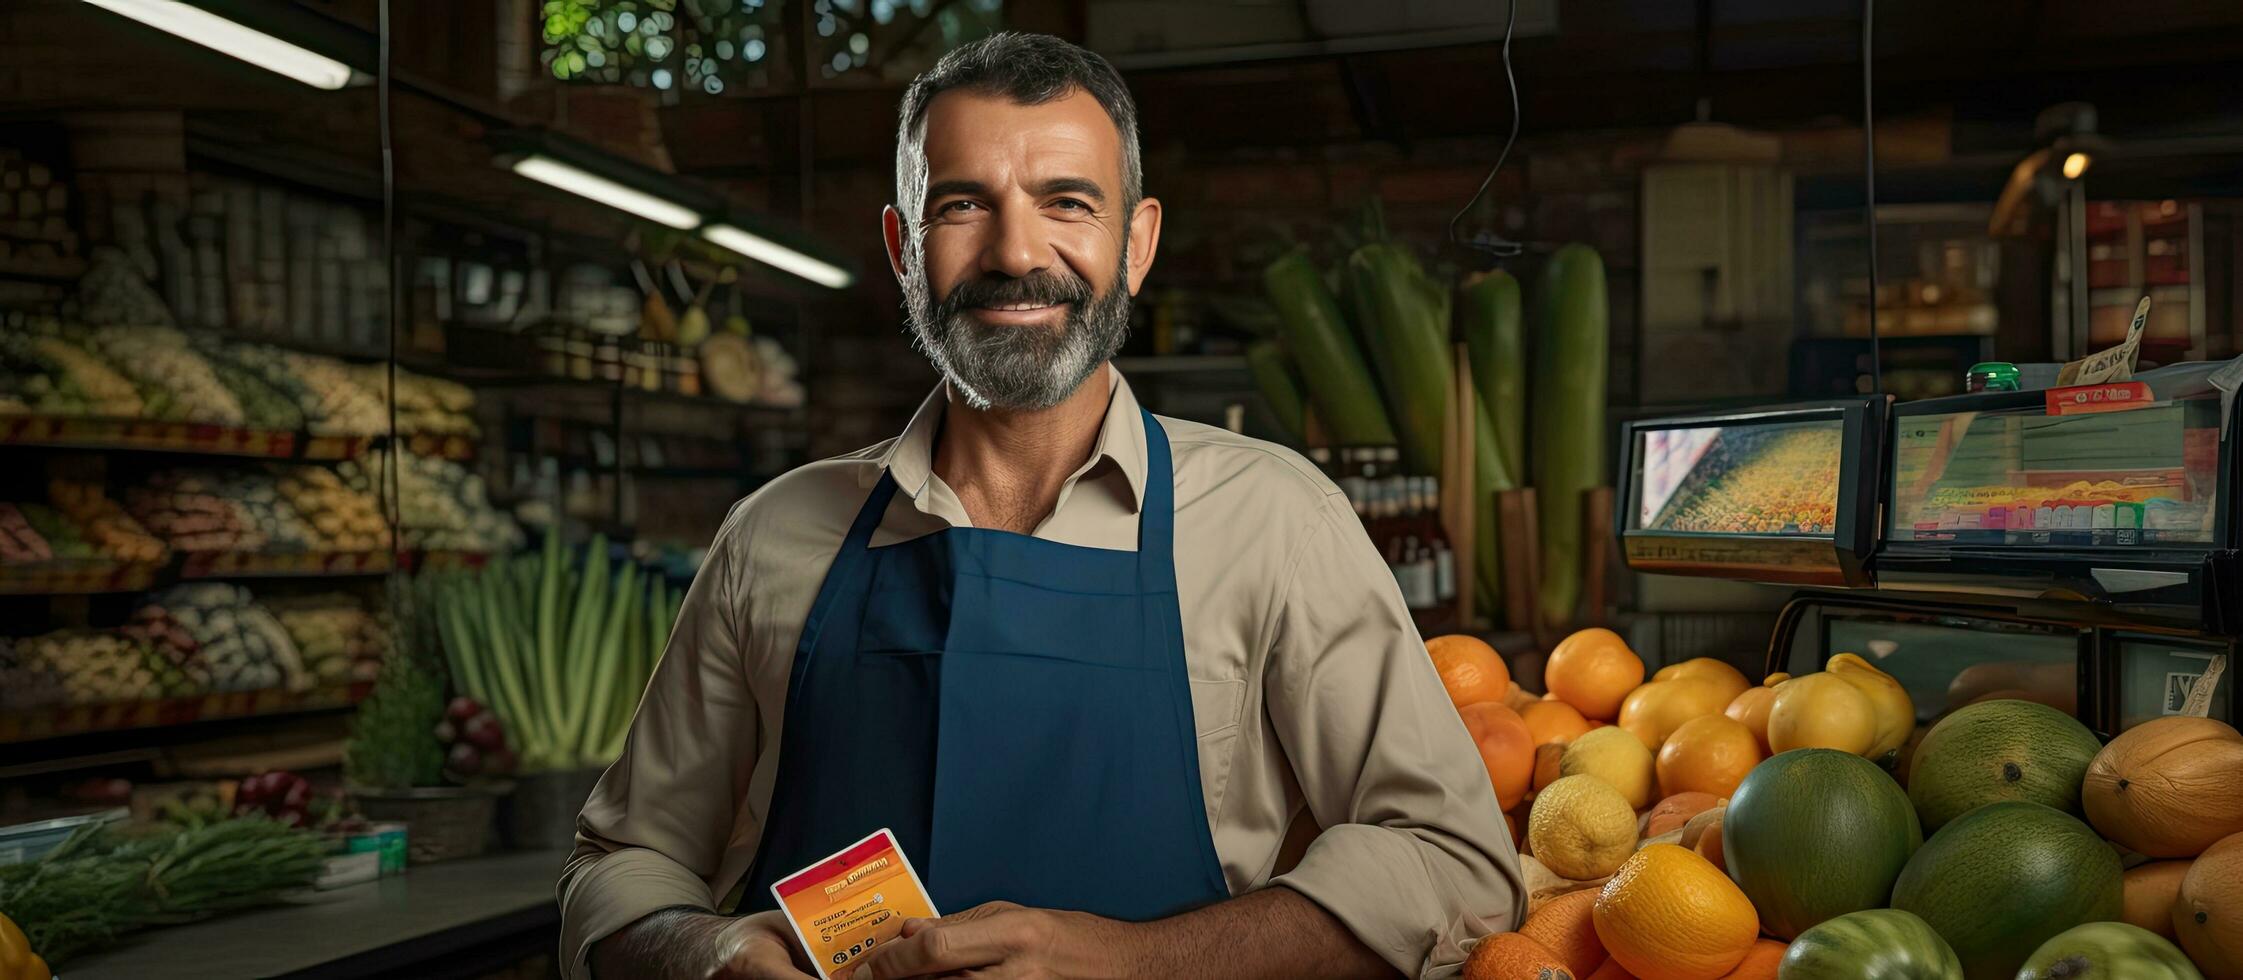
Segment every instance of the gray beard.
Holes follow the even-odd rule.
[[[1041,410],[1059,405],[1119,350],[1128,333],[1131,308],[1125,248],[1112,286],[1103,294],[1092,294],[1079,278],[1067,276],[1075,288],[1063,324],[1058,328],[987,325],[975,320],[963,301],[972,290],[961,284],[939,302],[933,298],[921,260],[917,274],[905,277],[906,306],[916,344],[973,409]],[[1039,299],[1056,299],[1051,290],[1027,289]]]

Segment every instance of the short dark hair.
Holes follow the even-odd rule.
[[[955,88],[1003,96],[1020,105],[1041,105],[1079,90],[1092,96],[1105,110],[1119,133],[1123,154],[1122,166],[1124,215],[1132,211],[1142,195],[1142,173],[1134,103],[1119,73],[1100,55],[1056,37],[1041,33],[1002,32],[955,48],[913,81],[904,96],[900,113],[896,162],[897,209],[909,226],[915,227],[921,218],[928,175],[924,144],[927,108],[937,95]]]

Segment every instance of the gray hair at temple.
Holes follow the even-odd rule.
[[[1119,133],[1122,148],[1123,214],[1125,225],[1142,195],[1142,172],[1134,102],[1117,70],[1100,55],[1048,34],[1004,32],[950,50],[936,65],[916,78],[904,95],[900,113],[896,163],[896,206],[905,224],[907,241],[916,243],[929,178],[924,143],[927,108],[937,95],[953,89],[1003,96],[1020,105],[1039,105],[1060,99],[1077,90],[1090,94],[1105,110]],[[907,245],[907,252],[916,264],[917,248]]]

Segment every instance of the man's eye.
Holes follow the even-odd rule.
[[[963,200],[948,202],[938,207],[938,214],[950,214],[959,213],[977,206],[975,202]]]
[[[1081,201],[1074,199],[1061,199],[1055,203],[1054,206],[1062,209],[1071,209],[1087,212],[1091,210],[1088,205]]]

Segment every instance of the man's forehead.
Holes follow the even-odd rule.
[[[924,145],[931,176],[948,169],[970,169],[994,163],[1020,163],[1035,167],[1064,163],[1077,170],[1085,158],[1092,158],[1098,170],[1083,175],[1117,181],[1120,170],[1120,139],[1118,129],[1097,99],[1079,88],[1040,104],[1021,104],[1003,94],[955,88],[937,95],[927,106]]]

